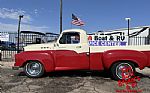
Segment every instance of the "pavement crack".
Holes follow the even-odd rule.
[[[96,90],[95,85],[94,87],[94,91],[97,93],[98,93],[100,92]]]
[[[82,83],[78,85],[76,89],[83,87],[84,87],[84,86],[86,82],[82,82]]]
[[[22,80],[24,81],[26,86],[30,93],[31,90],[27,82],[27,79]]]

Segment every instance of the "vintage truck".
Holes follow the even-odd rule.
[[[43,44],[37,44],[31,45],[24,47],[24,51],[15,55],[15,65],[14,63],[13,69],[25,68],[24,69],[24,71],[27,76],[30,77],[34,78],[43,76],[44,73],[49,72],[65,70],[93,70],[100,71],[104,70],[109,72],[113,78],[113,79],[120,80],[118,79],[123,79],[122,75],[125,75],[129,77],[127,78],[131,78],[135,73],[135,68],[140,68],[141,70],[145,68],[146,67],[150,67],[150,45],[129,46],[89,46],[88,39],[86,31],[85,31],[81,29],[70,29],[68,30],[64,30],[60,35],[57,41],[55,42]]]

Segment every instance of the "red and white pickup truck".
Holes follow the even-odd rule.
[[[22,67],[24,68],[24,71],[28,77],[40,77],[46,72],[58,71],[63,70],[97,70],[99,71],[103,70],[110,71],[111,74],[113,78],[117,80],[122,79],[123,79],[122,74],[127,75],[131,77],[135,74],[135,68],[138,68],[143,69],[146,67],[150,67],[150,45],[129,46],[89,46],[88,39],[88,35],[87,37],[86,31],[79,29],[69,29],[71,30],[66,30],[61,33],[57,41],[57,42],[50,43],[44,44],[37,44],[31,45],[24,47],[24,51],[15,55],[15,63],[13,67],[13,69],[18,69]]]

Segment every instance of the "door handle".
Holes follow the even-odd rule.
[[[88,56],[91,54],[88,52],[85,54]]]
[[[67,48],[65,47],[58,47],[61,48]]]

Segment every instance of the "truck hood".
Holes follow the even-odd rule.
[[[54,46],[55,42],[51,42],[53,43],[40,44],[36,44],[30,45],[24,47],[24,51],[36,51],[41,50],[39,51],[44,50],[53,50],[54,48]]]

